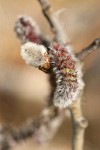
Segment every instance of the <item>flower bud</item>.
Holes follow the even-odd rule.
[[[31,65],[35,67],[40,67],[45,69],[49,69],[50,68],[50,64],[49,60],[50,62],[49,57],[47,51],[47,49],[42,45],[37,44],[32,42],[29,42],[25,43],[25,44],[21,46],[21,55],[24,60],[25,60],[26,64],[27,64]]]
[[[29,41],[40,44],[41,42],[41,32],[38,25],[31,17],[27,16],[20,16],[17,20],[15,26],[15,30],[17,34],[17,35],[23,44],[24,43]]]
[[[83,85],[82,77],[81,66],[79,61],[72,52],[70,46],[65,46],[57,44],[53,44],[50,48],[50,53],[51,65],[53,69],[54,75],[55,73],[56,83],[56,89],[54,95],[54,99],[53,99],[55,106],[57,106],[63,108],[68,107],[71,103],[77,99],[77,97],[79,94],[80,88],[81,90],[84,84]]]

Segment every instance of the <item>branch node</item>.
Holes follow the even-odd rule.
[[[87,128],[88,126],[88,121],[84,118],[82,118],[76,122],[76,125],[81,128]]]

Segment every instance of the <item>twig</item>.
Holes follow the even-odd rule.
[[[49,0],[38,0],[41,5],[43,13],[49,23],[51,28],[54,28],[54,26],[51,19],[50,14],[50,10],[51,6],[48,1]]]
[[[54,34],[56,34],[56,29],[54,23],[53,25],[53,21],[51,17],[51,11],[50,13],[51,6],[48,1],[49,0],[38,0],[42,8],[42,11],[50,26]]]
[[[0,150],[10,150],[15,144],[27,139],[31,137],[35,137],[34,138],[37,142],[42,143],[46,142],[52,138],[55,134],[59,128],[62,123],[64,116],[64,111],[62,111],[53,106],[49,106],[43,110],[41,114],[37,119],[29,121],[26,123],[23,124],[25,125],[20,128],[22,129],[17,129],[17,130],[14,128],[10,130],[9,128],[4,128],[2,127],[0,134]]]
[[[84,142],[84,137],[85,129],[88,125],[88,124],[87,120],[83,117],[82,113],[81,104],[82,92],[84,91],[81,91],[80,94],[79,99],[75,101],[77,102],[73,103],[71,107],[69,107],[69,108],[71,115],[73,130],[73,139],[72,146],[72,150],[83,150]],[[76,54],[76,56],[79,60],[83,61],[86,57],[87,56],[95,50],[100,48],[100,38],[99,38],[95,40],[89,45],[89,46],[83,49],[83,50]]]
[[[13,145],[12,136],[11,137],[12,130],[9,126],[1,125],[0,126],[0,150],[10,150],[11,149],[11,145]]]
[[[24,124],[24,125],[21,129],[17,131],[14,129],[10,131],[7,130],[9,129],[4,128],[1,130],[5,132],[0,132],[0,137],[1,135],[2,141],[0,138],[0,150],[9,150],[11,145],[15,142],[19,142],[24,139],[26,139],[33,136],[38,142],[44,142],[52,138],[62,122],[64,117],[64,113],[60,109],[55,107],[53,103],[53,97],[54,91],[52,91],[51,98],[49,102],[48,100],[48,106],[44,109],[39,117],[35,120],[33,120],[27,124]],[[81,100],[83,89],[80,92],[79,99],[76,100],[69,108],[73,125],[73,137],[72,150],[83,150],[84,139],[84,135],[85,129],[86,128],[88,124],[86,119],[83,117],[81,107]],[[55,41],[60,41],[58,40],[61,34],[63,34],[63,33],[59,28],[58,22],[55,23],[54,19],[52,18],[50,10],[51,8],[50,3],[49,5],[48,0],[38,0],[41,5],[43,13],[49,24],[55,36]],[[90,53],[96,49],[100,48],[100,39],[96,39],[93,43],[86,48],[84,49],[80,52],[76,54],[77,58],[81,60],[85,60],[83,59]],[[29,21],[28,27],[30,27],[30,33],[32,33],[32,35],[28,34],[28,36],[23,42],[23,36],[25,39],[26,35],[25,32],[21,32],[18,36],[22,41],[22,43],[26,42],[27,40],[30,41],[34,42],[33,39],[33,25],[32,28],[30,23]],[[35,38],[35,43],[43,44],[44,40],[44,39],[41,40],[41,34],[38,35],[39,38],[37,42],[37,35]],[[26,26],[22,26],[23,24],[23,19],[21,18],[22,19],[17,22],[21,21],[21,25],[22,29],[25,29],[22,31],[26,31]],[[45,43],[46,41],[47,48],[50,43],[46,39]],[[54,77],[52,81],[53,82],[55,82]],[[20,30],[16,30],[18,34],[18,32]],[[61,38],[62,43],[64,43],[62,39]],[[19,29],[19,25],[18,28],[15,29]],[[50,74],[51,76],[51,71]],[[53,85],[52,88],[54,87]],[[6,144],[6,149],[5,147]]]
[[[75,103],[74,102],[70,108],[69,106],[69,110],[71,114],[72,124],[73,131],[72,144],[72,150],[83,150],[84,142],[84,137],[85,129],[88,125],[88,123],[86,119],[84,118],[82,114],[81,103],[82,94],[81,93],[83,92],[80,92],[79,100],[78,98],[77,101]]]
[[[87,47],[82,50],[78,53],[77,52],[76,56],[79,60],[83,61],[86,57],[87,56],[95,50],[99,49],[100,47],[100,38],[99,38],[97,39],[96,39]]]
[[[53,41],[61,42],[62,43],[66,43],[66,39],[65,41],[66,38],[62,29],[59,23],[57,22],[59,22],[57,18],[57,15],[52,15],[51,10],[51,6],[48,1],[49,0],[38,0],[41,6],[42,10],[42,11],[50,26],[52,33],[53,31],[54,37]],[[68,42],[69,44],[69,41]]]
[[[33,121],[27,125],[22,128],[18,132],[14,132],[12,135],[14,140],[18,142],[21,142],[19,141],[24,140],[30,137],[34,137],[35,138],[37,142],[42,143],[47,141],[52,138],[62,122],[64,114],[59,111],[58,110],[57,108],[53,107],[49,107],[45,109],[44,109],[41,114],[41,116],[37,119]]]

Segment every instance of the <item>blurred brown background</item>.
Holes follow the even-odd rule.
[[[39,114],[43,107],[45,103],[45,101],[48,97],[50,93],[50,86],[48,80],[48,75],[32,67],[26,65],[20,56],[20,43],[15,34],[13,30],[14,24],[18,15],[22,14],[26,14],[32,16],[40,25],[43,32],[50,36],[49,26],[43,16],[42,16],[40,7],[37,0],[23,0],[25,1],[17,0],[0,0],[0,123],[7,123],[11,125],[21,125],[26,119],[34,116]],[[75,51],[79,51],[97,37],[100,37],[100,0],[64,0],[49,0],[53,7],[54,8],[54,12],[60,9],[64,8],[61,12],[59,16],[59,20],[67,35],[71,41]],[[84,114],[89,121],[89,126],[87,129],[85,139],[85,150],[100,150],[100,88],[100,52],[99,50],[88,56],[85,60],[85,74],[84,78],[86,85],[82,103],[82,107]],[[15,147],[14,150],[25,150],[29,149],[44,150],[67,150],[65,149],[71,150],[71,127],[70,118],[67,118],[64,122],[59,131],[53,140],[49,143],[43,146],[43,148],[35,143],[32,139],[23,142]]]

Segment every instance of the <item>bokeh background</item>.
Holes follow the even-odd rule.
[[[26,120],[39,114],[43,108],[50,93],[51,88],[48,79],[48,75],[32,67],[26,65],[21,58],[20,53],[20,43],[16,36],[14,32],[14,26],[17,16],[21,14],[28,15],[32,17],[38,22],[41,27],[41,29],[48,37],[51,36],[48,25],[44,17],[42,16],[40,6],[36,0],[0,0],[0,123],[5,124],[9,124],[13,126],[21,126],[24,122]],[[79,51],[93,41],[95,38],[100,37],[100,0],[49,0],[53,7],[53,11],[55,12],[62,9],[59,16],[59,20],[61,25],[64,29],[74,48],[76,52]],[[100,52],[98,49],[85,59],[84,71],[85,70],[84,80],[86,84],[83,98],[82,103],[82,107],[84,115],[89,121],[89,126],[86,131],[85,140],[85,150],[100,150],[100,64]],[[70,117],[67,117],[64,122],[60,129],[54,138],[49,143],[42,146],[35,143],[33,139],[30,139],[19,144],[14,147],[14,150],[29,150],[33,149],[40,150],[67,150],[71,150],[71,126]]]

